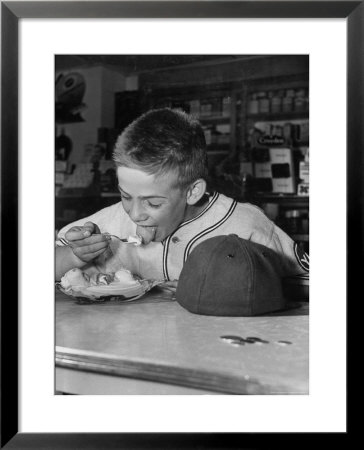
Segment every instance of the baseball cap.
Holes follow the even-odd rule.
[[[278,254],[265,246],[240,238],[234,234],[209,238],[196,246],[187,259],[181,272],[176,291],[176,300],[183,307],[192,313],[217,316],[252,316],[284,309],[286,305],[286,301],[283,295],[281,275],[282,271],[282,263]]]

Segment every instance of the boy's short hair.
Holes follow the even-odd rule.
[[[208,176],[208,171],[205,136],[202,127],[198,121],[191,116],[181,111],[168,108],[150,110],[142,115],[130,124],[122,133],[116,141],[113,158],[117,166],[123,166],[139,168],[149,174],[160,175],[173,171],[177,173],[176,186],[182,189],[186,187],[191,183],[200,178],[207,180]]]

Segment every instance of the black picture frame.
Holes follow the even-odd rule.
[[[112,2],[104,1],[87,2],[79,1],[3,2],[1,4],[1,85],[2,89],[1,104],[1,280],[6,273],[7,282],[1,285],[1,448],[17,449],[24,448],[45,449],[84,448],[124,448],[129,449],[150,447],[158,449],[205,448],[258,448],[263,441],[277,437],[267,433],[263,435],[250,433],[242,437],[242,433],[141,433],[137,434],[123,433],[18,433],[18,307],[17,296],[12,288],[12,294],[6,292],[6,286],[18,286],[18,275],[16,270],[6,270],[18,266],[18,242],[16,238],[18,226],[18,21],[23,18],[272,18],[347,18],[347,80],[347,245],[348,249],[347,273],[348,296],[354,297],[358,281],[364,272],[363,255],[363,226],[364,220],[363,197],[364,189],[363,178],[364,120],[364,1],[197,1],[193,2],[175,1],[116,1]],[[297,439],[297,435],[286,436],[283,442],[290,443]],[[300,444],[305,444],[308,433],[300,439]],[[347,436],[348,432],[338,434]]]

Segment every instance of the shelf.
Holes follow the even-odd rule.
[[[231,119],[230,116],[206,116],[204,117],[197,117],[197,118],[202,124],[211,123],[224,123],[229,124]]]
[[[219,144],[217,143],[211,143],[206,146],[206,152],[208,153],[217,152],[215,151],[222,152],[230,152],[230,143]]]
[[[289,205],[299,205],[303,206],[308,207],[309,203],[309,196],[298,196],[294,194],[283,194],[279,195],[269,194],[255,194],[247,200],[251,202],[268,203],[275,203]]]
[[[57,195],[55,196],[56,200],[60,200],[67,199],[67,200],[72,199],[95,199],[99,197],[99,194],[89,193],[81,193],[74,192],[76,193],[65,194]]]
[[[207,156],[224,155],[228,156],[230,153],[231,152],[227,149],[210,149],[212,150],[207,150]]]
[[[105,198],[120,198],[120,193],[118,192],[102,192],[100,195],[100,197]]]
[[[75,123],[82,123],[86,121],[80,116],[76,116],[74,117],[68,117],[62,118],[58,117],[55,119],[55,123],[58,125],[63,125]]]
[[[148,98],[145,104],[154,108],[156,103],[166,102],[183,106],[193,100],[201,100],[201,108],[196,110],[197,117],[204,128],[214,128],[221,124],[230,124],[230,143],[218,144],[215,133],[211,132],[211,140],[209,134],[207,141],[211,143],[206,148],[210,166],[214,168],[226,157],[231,156],[232,164],[239,164],[235,157],[249,148],[250,129],[254,127],[254,122],[289,122],[309,119],[309,102],[303,103],[300,110],[285,111],[285,112],[249,114],[248,110],[250,95],[257,92],[264,91],[295,89],[308,89],[308,73],[301,70],[301,62],[299,71],[295,71],[290,61],[284,69],[273,70],[269,59],[263,72],[250,76],[245,75],[245,81],[226,78],[226,81],[217,83],[208,83],[202,90],[200,84],[187,84],[195,82],[190,78],[182,77],[173,79],[172,73],[170,80],[171,84],[169,88],[161,87],[152,89],[152,84],[148,85],[146,92]],[[262,192],[258,193],[254,192],[248,197],[241,200],[257,204],[268,203],[277,203],[284,209],[290,208],[308,209],[309,197],[303,197],[292,194],[274,194]],[[299,156],[297,148],[309,145],[306,134],[308,135],[308,131],[292,127],[289,140],[284,145],[292,147],[294,159]],[[216,101],[226,96],[230,96],[230,116],[221,115],[229,110],[216,108]],[[205,99],[210,100],[212,104],[211,109],[202,109],[202,105]],[[154,82],[165,83],[164,77],[154,79]],[[299,130],[305,141],[298,141]],[[232,168],[238,173],[239,167]],[[205,115],[200,112],[206,112],[212,115]],[[222,169],[228,171],[230,167]],[[253,185],[251,189],[259,187]],[[193,114],[194,106],[190,112]],[[261,147],[266,148],[268,144]]]
[[[284,121],[288,120],[309,119],[309,111],[291,111],[293,112],[270,113],[247,114],[247,119],[251,121],[258,122],[263,122]]]
[[[58,222],[62,222],[68,224],[66,223],[70,223],[74,220],[72,219],[67,219],[63,217],[55,217],[55,221]]]

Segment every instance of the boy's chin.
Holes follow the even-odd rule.
[[[157,232],[155,237],[153,241],[154,242],[163,242],[165,240],[172,234],[174,230],[173,230],[169,232],[161,232],[159,233]]]
[[[153,239],[150,241],[148,243],[155,242],[155,243],[164,241],[168,236],[170,234],[163,233],[159,233],[157,232]],[[146,241],[143,240],[143,244],[145,242],[145,245],[147,245],[147,243]]]

